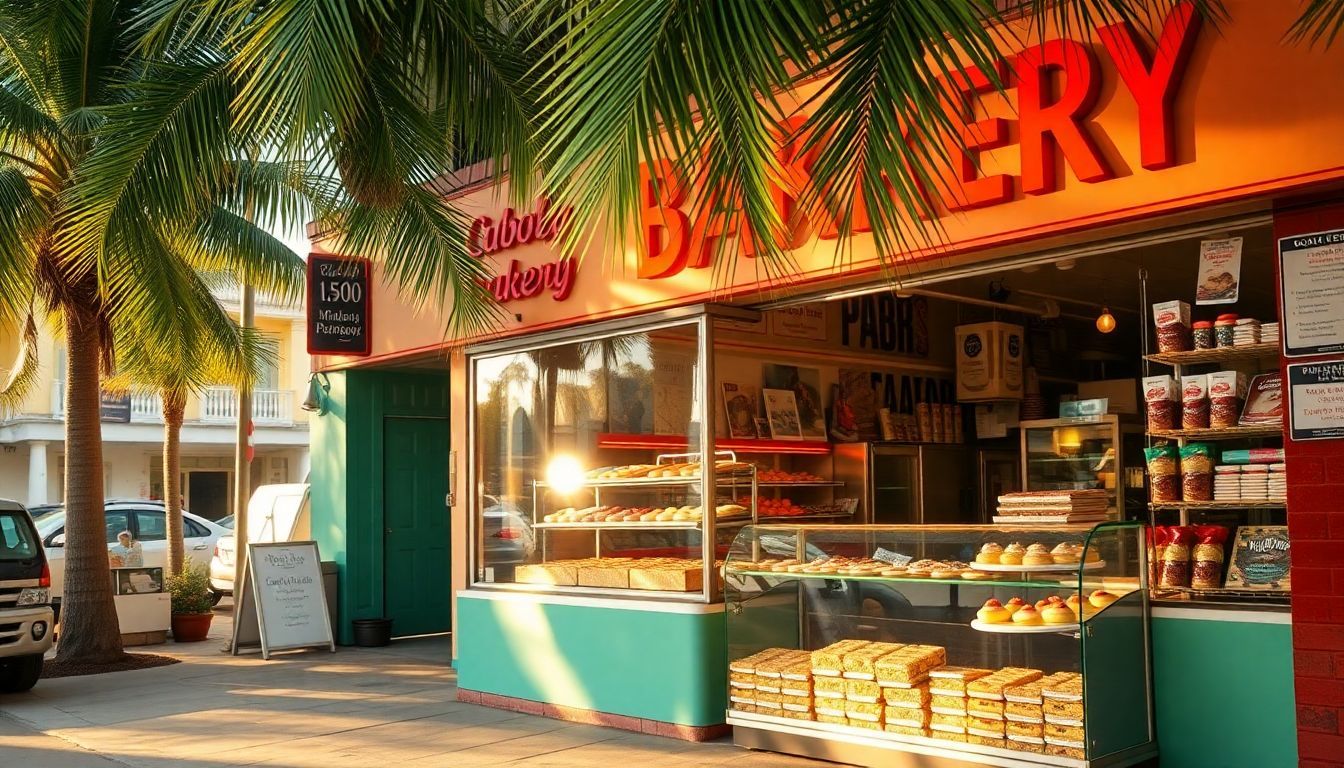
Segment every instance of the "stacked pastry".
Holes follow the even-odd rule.
[[[880,687],[885,708],[883,725],[886,731],[903,735],[928,736],[930,721],[930,671],[946,665],[946,650],[939,646],[913,644],[904,646],[878,659],[874,666],[876,681]]]
[[[757,665],[787,651],[786,649],[770,648],[729,663],[729,708],[735,711],[753,713],[757,711],[756,702],[756,673]]]
[[[1007,688],[1004,693],[1005,705],[1005,735],[1008,748],[1041,753],[1045,748],[1044,735],[1043,691],[1046,687],[1067,681],[1074,673],[1061,672],[1041,678],[1026,684]]]
[[[842,725],[849,724],[846,712],[847,680],[843,677],[844,667],[843,661],[846,653],[858,650],[868,645],[867,641],[847,639],[832,644],[810,653],[815,719],[819,722]]]
[[[1109,497],[1105,489],[1085,489],[1079,490],[1045,491],[1028,491],[1005,494],[998,497],[998,515],[993,519],[997,523],[1061,523],[1088,522],[1104,520],[1110,507]]]
[[[1080,759],[1086,759],[1083,720],[1083,680],[1081,675],[1074,673],[1060,673],[1066,676],[1043,687],[1043,735],[1045,754]]]
[[[968,743],[998,747],[1006,747],[1006,710],[1005,691],[1010,688],[1024,685],[1044,677],[1042,671],[1028,668],[1006,667],[990,675],[970,681],[967,685],[967,715],[965,719],[966,735],[965,739]]]
[[[953,666],[945,666],[930,671],[929,689],[930,697],[930,714],[931,736],[958,741],[965,741],[967,709],[967,684],[972,681],[989,676],[993,670]],[[937,723],[937,728],[933,729],[933,723]]]

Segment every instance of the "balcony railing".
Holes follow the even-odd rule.
[[[288,425],[293,423],[293,392],[286,390],[272,390],[258,389],[252,391],[252,418],[254,423],[260,425]],[[238,414],[238,395],[233,387],[210,387],[205,390],[201,399],[201,420],[207,422],[235,422]]]
[[[285,426],[293,425],[293,392],[286,390],[254,390],[252,394],[253,402],[253,420],[256,425]],[[207,423],[231,423],[236,421],[238,409],[236,390],[231,387],[209,387],[200,396],[200,421]],[[131,399],[131,423],[161,423],[163,419],[162,402],[160,396],[153,394],[132,394]],[[52,384],[52,417],[64,418],[64,382],[57,381]]]

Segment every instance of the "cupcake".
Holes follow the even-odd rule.
[[[1020,543],[1012,543],[1001,551],[999,562],[1004,565],[1021,565],[1025,554],[1025,550]]]
[[[1000,564],[1000,556],[1003,551],[1003,547],[996,543],[991,542],[984,544],[976,556],[975,561],[982,564]]]
[[[1043,624],[1041,613],[1031,606],[1025,606],[1012,615],[1012,621],[1015,625],[1022,626],[1038,626]]]

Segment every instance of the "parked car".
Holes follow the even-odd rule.
[[[311,537],[311,529],[308,492],[310,486],[306,483],[264,485],[257,487],[249,501],[247,515],[248,541],[252,543],[264,543],[305,540]],[[216,542],[210,565],[211,588],[218,594],[232,594],[235,580],[235,554],[237,531],[230,530]]]
[[[162,567],[166,565],[167,544],[165,507],[161,501],[108,499],[104,506],[106,538],[109,549],[117,544],[119,534],[126,530],[141,545],[144,567]],[[52,595],[58,613],[64,582],[66,512],[63,506],[59,511],[50,513],[36,524],[52,572]],[[228,533],[226,528],[183,510],[183,527],[185,553],[189,564],[207,567],[217,539]],[[215,594],[216,603],[221,595]]]
[[[482,531],[484,542],[485,562],[493,566],[504,566],[524,564],[530,562],[535,549],[535,539],[530,522],[519,506],[508,500],[485,494],[483,501]]]
[[[235,516],[231,514],[215,521],[217,525],[230,530],[234,529],[234,524]]]
[[[55,620],[50,591],[51,573],[38,532],[25,508],[15,501],[0,499],[0,693],[16,693],[30,690],[41,676],[44,654],[51,647]]]

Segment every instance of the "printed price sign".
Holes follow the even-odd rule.
[[[1287,366],[1290,413],[1289,432],[1291,439],[1296,441],[1332,439],[1344,438],[1344,361],[1305,364],[1291,364]]]
[[[873,559],[888,562],[896,566],[907,566],[912,560],[911,556],[898,553],[878,547],[872,556]]]
[[[367,356],[370,352],[369,263],[366,259],[316,254],[310,254],[307,264],[307,349],[310,354],[333,354],[353,356]]]

